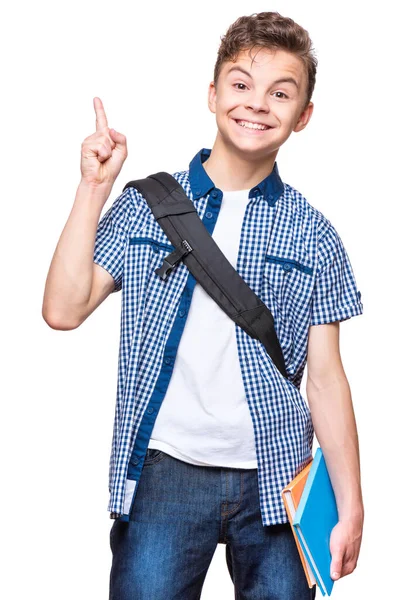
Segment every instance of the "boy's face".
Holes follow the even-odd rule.
[[[278,150],[290,135],[292,131],[302,131],[311,117],[313,106],[312,101],[303,109],[306,98],[307,75],[301,60],[296,56],[283,50],[271,50],[262,48],[258,52],[252,65],[248,50],[241,52],[235,62],[228,61],[222,65],[216,89],[213,81],[209,85],[208,103],[210,110],[216,114],[217,126],[225,144],[245,154],[251,154],[252,158],[262,158]],[[248,129],[237,123],[237,120],[245,120],[270,126],[267,130]],[[289,81],[276,81],[284,78],[292,78],[296,83]],[[247,74],[237,68],[246,70]]]

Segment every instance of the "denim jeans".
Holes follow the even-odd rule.
[[[181,461],[158,449],[148,449],[129,522],[115,520],[110,531],[110,546],[112,553],[109,600],[199,600],[206,575],[218,543],[225,544],[227,565],[234,587],[234,600],[314,600],[317,587],[309,588],[290,524],[262,526],[259,502],[257,469],[199,466]]]

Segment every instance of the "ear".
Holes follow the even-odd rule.
[[[216,88],[213,81],[211,81],[209,85],[208,92],[208,106],[210,111],[214,113],[216,113]]]
[[[313,102],[309,102],[308,106],[304,109],[299,118],[296,125],[293,130],[294,132],[298,132],[304,129],[309,121],[312,115],[314,106]]]

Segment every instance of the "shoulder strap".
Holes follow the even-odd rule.
[[[260,341],[283,376],[287,377],[282,350],[274,326],[273,316],[268,308],[247,284],[225,256],[209,233],[191,201],[178,181],[170,173],[160,172],[148,176],[147,178],[130,181],[122,188],[134,187],[144,196],[155,218],[175,248],[173,252],[164,258],[163,265],[155,271],[164,281],[181,260],[204,289],[223,311],[251,337]]]

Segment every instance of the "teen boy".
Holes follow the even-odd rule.
[[[212,150],[203,148],[191,160],[189,169],[173,174],[194,204],[207,229],[240,274],[272,311],[289,378],[283,378],[262,345],[237,326],[204,291],[181,261],[165,282],[154,273],[173,248],[141,194],[128,187],[99,221],[100,214],[127,154],[126,137],[109,128],[101,100],[95,97],[96,132],[82,143],[81,180],[71,214],[56,249],[46,285],[42,314],[50,326],[60,330],[77,328],[110,293],[123,289],[118,387],[109,481],[111,517],[115,519],[109,536],[113,557],[110,579],[110,599],[161,600],[198,598],[217,543],[226,543],[226,559],[237,598],[252,600],[267,598],[298,600],[315,597],[315,587],[309,590],[281,497],[281,489],[310,461],[314,429],[324,454],[336,496],[340,520],[331,535],[332,579],[351,573],[356,565],[361,542],[363,516],[358,443],[350,391],[340,358],[339,323],[363,311],[349,258],[334,225],[296,190],[281,180],[276,161],[278,150],[291,134],[305,128],[313,112],[312,96],[317,64],[307,32],[292,20],[275,13],[267,12],[238,18],[222,40],[209,91],[209,108],[216,116],[218,130]],[[307,390],[309,408],[299,390],[306,361],[308,365]]]

